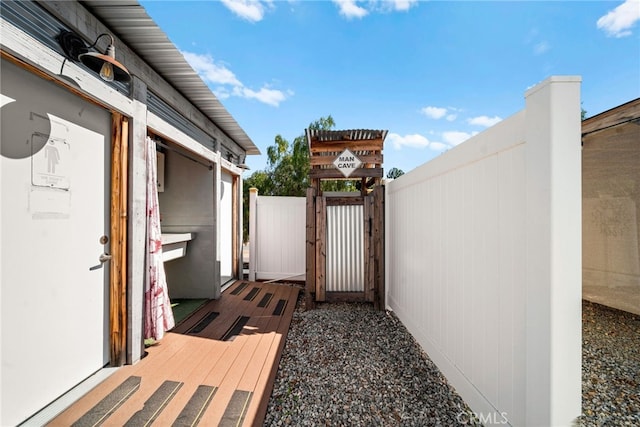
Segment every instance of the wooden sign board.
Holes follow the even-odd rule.
[[[338,156],[333,163],[340,172],[347,178],[357,169],[362,165],[362,161],[354,154],[347,148],[340,154]]]

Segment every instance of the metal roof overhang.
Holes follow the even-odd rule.
[[[138,2],[133,0],[97,0],[95,1],[81,1],[83,5],[101,21],[120,39],[183,95],[226,134],[250,155],[260,154],[259,149],[212,92],[202,79],[187,62],[182,54],[152,19]]]

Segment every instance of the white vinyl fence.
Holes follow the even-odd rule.
[[[387,303],[484,424],[528,426],[569,425],[581,412],[581,200],[580,77],[552,77],[525,92],[525,109],[428,163],[387,184],[386,209],[386,271]]]
[[[249,280],[305,280],[306,206],[306,197],[289,197],[259,196],[257,190],[252,188],[250,194],[249,242],[250,246],[249,273]]]

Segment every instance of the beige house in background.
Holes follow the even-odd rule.
[[[583,295],[584,299],[640,315],[640,97],[585,120],[582,125],[583,215]]]

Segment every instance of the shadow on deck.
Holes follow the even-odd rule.
[[[166,335],[158,344],[148,348],[148,355],[137,364],[123,367],[51,421],[49,426],[93,426],[97,425],[124,426],[170,425],[175,426],[241,426],[262,425],[297,298],[299,288],[287,285],[242,281],[237,281],[223,293],[220,299],[211,301],[202,307]]]

